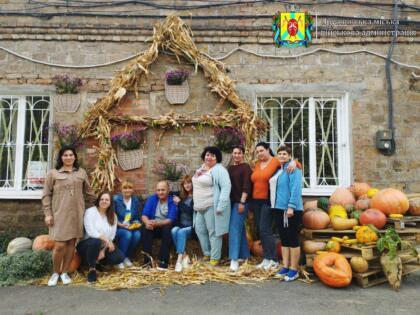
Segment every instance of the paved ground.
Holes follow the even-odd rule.
[[[420,314],[420,273],[415,273],[404,279],[403,288],[398,292],[394,292],[387,284],[367,289],[362,289],[354,285],[344,289],[330,289],[319,283],[308,285],[301,282],[289,283],[271,281],[258,286],[210,284],[199,286],[192,286],[184,287],[174,286],[169,288],[162,294],[158,288],[147,288],[130,291],[125,290],[116,292],[102,291],[87,287],[58,287],[54,288],[27,286],[20,286],[0,288],[0,314],[81,314],[85,315],[92,314],[238,314],[352,314]]]

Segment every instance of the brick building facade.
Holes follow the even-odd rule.
[[[417,11],[399,10],[399,29],[408,33],[398,37],[392,58],[401,64],[391,63],[393,91],[396,153],[390,156],[383,155],[375,148],[375,133],[387,127],[387,84],[385,74],[385,59],[372,53],[386,56],[392,38],[387,36],[340,36],[331,34],[332,29],[343,31],[383,30],[391,26],[378,23],[366,25],[360,22],[373,18],[391,20],[392,6],[386,6],[380,11],[373,7],[350,4],[313,5],[309,2],[301,8],[316,16],[317,36],[309,48],[275,48],[272,39],[271,16],[286,9],[281,3],[260,3],[192,9],[178,12],[191,26],[196,44],[200,50],[215,58],[220,58],[238,48],[254,52],[258,55],[239,50],[222,59],[229,71],[229,76],[236,81],[238,93],[251,104],[260,115],[270,121],[271,127],[267,139],[275,147],[283,141],[295,147],[295,154],[307,168],[306,196],[327,194],[335,184],[346,185],[354,180],[366,181],[377,187],[393,186],[408,192],[420,192],[420,129],[419,36],[418,22],[420,15]],[[138,54],[149,46],[148,40],[153,34],[153,25],[174,10],[139,5],[108,7],[106,15],[98,8],[71,7],[49,6],[35,10],[28,10],[35,5],[18,1],[0,0],[2,11],[10,11],[0,17],[0,97],[19,100],[23,97],[38,95],[47,96],[55,94],[51,79],[58,74],[68,74],[82,78],[81,105],[76,113],[62,113],[55,111],[53,103],[49,109],[50,122],[78,123],[91,105],[108,91],[113,74],[124,66],[124,62],[103,66],[76,69],[42,64],[33,61],[42,61],[49,64],[81,66],[105,64]],[[195,74],[191,64],[182,60],[182,66],[193,72],[189,80],[191,96],[185,105],[170,106],[164,96],[164,72],[179,66],[175,57],[162,52],[157,62],[152,65],[150,78],[139,88],[140,99],[135,101],[133,93],[114,111],[124,114],[144,114],[155,116],[172,111],[196,115],[227,109],[217,107],[217,97],[209,91],[201,69]],[[118,178],[128,175],[135,178],[137,192],[144,195],[152,190],[156,179],[151,170],[157,158],[161,155],[185,164],[190,172],[200,164],[199,154],[205,145],[212,143],[212,129],[195,130],[188,128],[181,131],[167,131],[157,147],[160,130],[148,131],[144,163],[141,169],[129,172],[117,171]],[[30,228],[40,227],[42,220],[39,192],[5,189],[4,182],[0,187],[0,230],[10,226]],[[86,168],[91,169],[96,161],[90,154],[94,142],[88,141],[82,155]],[[15,155],[24,152],[9,165],[16,168],[16,162],[24,163],[26,151],[16,148]],[[171,6],[198,5],[196,1],[167,1]],[[325,139],[332,159],[317,152]],[[293,125],[288,134],[281,128],[298,116],[301,123]],[[337,171],[326,175],[317,172],[328,164]],[[55,149],[51,138],[47,152],[51,163]],[[322,126],[326,127],[321,139],[317,139],[319,132],[313,136],[311,132]],[[338,16],[352,17],[354,21],[343,19]],[[134,17],[124,16],[128,10]],[[319,48],[327,50],[309,53]],[[289,111],[287,115],[282,112],[283,107]]]

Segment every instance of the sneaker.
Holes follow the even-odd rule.
[[[126,267],[132,267],[133,265],[133,264],[130,260],[129,258],[125,258],[123,262]]]
[[[275,274],[275,278],[282,279],[284,279],[287,274],[288,274],[289,270],[288,268],[282,267],[282,269],[280,271]]]
[[[59,274],[57,273],[53,273],[48,282],[48,286],[53,287],[51,286],[56,286],[59,278]]]
[[[95,283],[97,281],[97,277],[96,270],[89,270],[87,277],[88,284],[89,283]]]
[[[66,285],[71,283],[72,281],[72,280],[68,275],[67,273],[64,273],[60,275],[60,278],[63,284]]]
[[[290,269],[288,273],[284,278],[284,279],[286,282],[290,282],[295,280],[299,278],[299,272],[296,270]]]
[[[265,267],[264,265],[264,270],[268,271],[269,270],[274,270],[278,269],[279,265],[279,263],[272,260],[270,260],[268,264]]]
[[[190,260],[189,256],[187,256],[183,258],[182,261],[182,267],[185,268],[189,268],[190,266],[191,261]]]
[[[205,255],[204,255],[202,259],[205,261],[210,261],[210,257]]]
[[[262,268],[266,269],[265,268],[269,263],[270,261],[267,259],[263,259],[263,261],[255,267],[258,269],[264,269]]]
[[[238,260],[231,260],[230,266],[230,270],[234,272],[237,272],[239,269],[239,264]]]
[[[121,270],[126,268],[125,267],[125,266],[123,262],[121,264],[120,262],[117,266],[117,268]]]
[[[168,268],[168,264],[164,261],[160,261],[159,266],[155,269],[160,270],[167,270]]]
[[[183,266],[182,262],[177,262],[175,266],[175,272],[181,272],[183,267]]]
[[[213,266],[217,266],[219,264],[219,260],[212,259],[209,261],[209,265]]]

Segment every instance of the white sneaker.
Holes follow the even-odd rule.
[[[133,265],[133,264],[130,260],[129,258],[125,258],[123,262],[126,267],[132,267]]]
[[[235,272],[237,272],[239,269],[239,264],[238,260],[231,260],[230,267],[231,270]]]
[[[124,263],[119,263],[117,266],[117,268],[121,270],[124,269],[125,269],[125,267]]]
[[[183,258],[182,261],[182,267],[185,268],[189,268],[190,266],[190,260],[189,256],[187,256]]]
[[[60,275],[60,278],[63,284],[66,285],[71,283],[72,281],[72,280],[68,275],[67,273],[64,273]]]
[[[264,265],[264,270],[274,270],[278,269],[279,265],[279,263],[272,260],[270,260],[268,264],[265,267]]]
[[[263,259],[263,261],[255,267],[258,269],[262,269],[264,268],[265,270],[265,266],[267,266],[268,265],[270,261],[267,259]]]
[[[175,272],[181,272],[183,268],[182,262],[177,262],[175,266]]]
[[[51,286],[56,286],[59,278],[59,274],[57,273],[53,273],[48,282],[48,286],[53,287]]]

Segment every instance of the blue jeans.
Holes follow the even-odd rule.
[[[243,213],[238,213],[239,203],[234,203],[232,208],[229,226],[229,258],[232,260],[245,259],[249,257],[250,255],[248,244],[246,236],[246,231],[244,222],[247,215],[248,210],[248,206],[247,202],[244,206],[245,208]]]
[[[277,256],[276,247],[276,241],[273,234],[273,224],[274,220],[273,215],[273,211],[277,211],[265,205],[261,208],[260,223],[261,242],[263,249],[264,257],[265,259],[277,261],[278,260]]]
[[[177,227],[172,228],[171,232],[174,245],[175,245],[177,254],[181,254],[185,253],[186,243],[189,238],[191,238],[192,232],[192,228],[191,226],[182,228],[177,226]]]
[[[118,242],[118,247],[124,255],[126,257],[131,257],[133,254],[140,241],[141,235],[140,230],[129,230],[122,228],[117,228],[117,232],[116,233],[118,237],[119,241]]]

